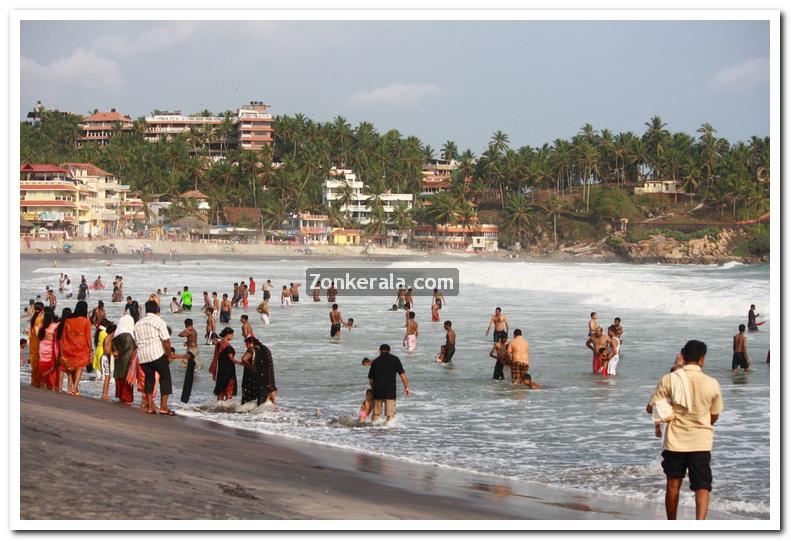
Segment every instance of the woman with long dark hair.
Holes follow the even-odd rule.
[[[245,338],[246,351],[242,358],[241,363],[244,367],[241,404],[255,400],[259,406],[269,399],[274,405],[276,396],[275,376],[271,351],[254,336],[249,336]]]
[[[213,393],[217,396],[218,401],[223,401],[231,398],[237,394],[237,383],[235,365],[240,363],[235,358],[235,351],[231,343],[234,333],[233,328],[227,327],[220,332],[220,339],[215,346],[215,350],[211,365],[209,370],[216,383]]]
[[[40,387],[40,381],[39,358],[40,358],[39,349],[40,345],[39,332],[43,325],[44,313],[44,304],[41,302],[36,302],[33,306],[34,310],[29,322],[28,342],[30,354],[31,376],[31,385],[35,387]]]
[[[59,343],[62,369],[69,375],[69,394],[79,397],[79,382],[83,370],[91,360],[92,349],[91,330],[92,326],[88,318],[88,306],[86,301],[79,301],[71,315],[63,321],[59,333]]]
[[[39,378],[40,386],[51,390],[60,391],[60,373],[58,365],[58,349],[56,337],[57,329],[59,325],[59,319],[52,309],[48,307],[43,310],[43,321],[38,333],[39,343]]]

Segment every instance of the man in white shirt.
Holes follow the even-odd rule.
[[[147,413],[156,414],[153,403],[153,394],[155,387],[155,376],[159,374],[161,401],[159,413],[164,415],[175,416],[174,411],[168,408],[168,398],[172,391],[172,385],[169,361],[173,359],[184,359],[185,355],[177,355],[172,352],[169,332],[166,324],[159,316],[159,306],[153,299],[145,302],[146,316],[136,323],[134,329],[134,337],[137,348],[138,361],[145,374],[145,382],[144,399]]]

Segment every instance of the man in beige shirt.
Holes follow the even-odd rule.
[[[710,463],[713,440],[713,426],[723,409],[722,395],[719,383],[702,372],[707,350],[705,343],[693,339],[684,346],[682,353],[684,360],[683,371],[688,382],[690,403],[688,409],[673,402],[674,418],[669,422],[665,434],[662,466],[667,478],[665,503],[668,520],[676,519],[681,484],[689,468],[690,488],[695,492],[696,510],[696,519],[701,520],[706,518],[712,482]],[[669,373],[662,377],[646,408],[651,414],[655,404],[661,399],[673,399],[673,375]]]

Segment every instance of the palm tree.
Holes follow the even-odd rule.
[[[546,204],[545,211],[551,218],[553,221],[553,232],[555,247],[558,243],[557,238],[557,217],[566,209],[566,203],[562,200],[556,197],[551,197]]]
[[[525,199],[520,195],[516,195],[509,198],[505,209],[506,219],[506,223],[509,228],[517,230],[517,238],[521,246],[523,235],[523,231],[532,223],[532,218],[529,207]]]
[[[655,179],[659,178],[661,171],[661,165],[662,161],[670,134],[665,128],[666,125],[659,116],[653,116],[650,121],[645,123],[647,130],[643,136],[643,140],[646,144],[649,160],[649,164],[652,171],[652,177]]]
[[[500,130],[496,130],[493,134],[491,139],[489,143],[490,147],[493,147],[495,151],[495,154],[500,154],[504,152],[508,147],[509,140],[508,135]]]
[[[450,141],[446,141],[441,150],[441,154],[443,159],[449,162],[458,158],[458,148],[455,142],[448,140]]]
[[[398,201],[394,206],[392,214],[391,213],[393,227],[403,236],[403,232],[411,232],[414,225],[413,210],[408,208],[406,204],[402,201]]]
[[[449,224],[453,224],[458,223],[459,213],[458,201],[448,192],[442,192],[433,196],[429,210],[430,215],[434,222],[434,225]]]
[[[387,220],[386,214],[382,206],[371,207],[371,211],[369,214],[369,223],[366,225],[365,230],[366,234],[373,237],[379,237],[386,236],[388,231]]]
[[[340,209],[345,207],[345,213],[348,220],[350,215],[349,211],[350,207],[356,200],[356,192],[350,183],[346,182],[341,187],[338,193],[338,197],[336,200],[339,209]]]
[[[699,138],[699,142],[701,146],[701,155],[703,168],[706,172],[705,179],[707,185],[711,184],[720,157],[717,151],[716,137],[714,135],[717,131],[708,123],[704,123],[696,131],[701,134]]]

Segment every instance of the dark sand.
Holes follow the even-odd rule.
[[[138,408],[31,388],[20,385],[21,414],[20,433],[20,507],[22,519],[643,519],[665,518],[661,504],[642,504],[554,490],[539,485],[409,463],[230,428],[204,420],[143,414]]]

